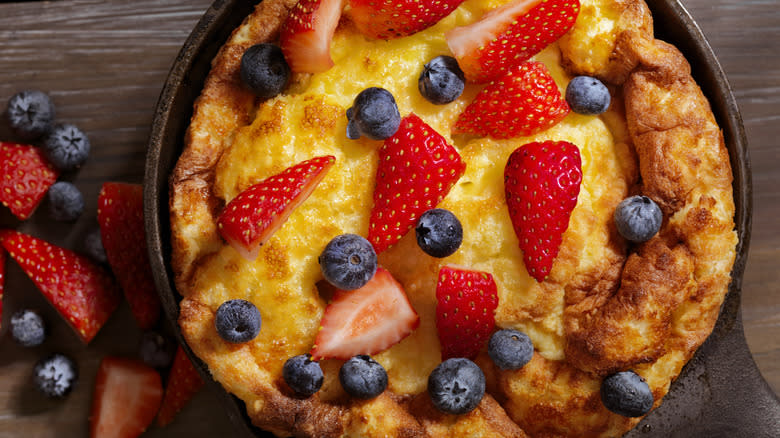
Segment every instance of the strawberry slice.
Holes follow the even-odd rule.
[[[509,214],[522,251],[525,264],[529,274],[541,283],[549,273],[562,241],[562,236],[568,226],[570,215],[576,204],[582,178],[581,159],[578,147],[566,141],[547,141],[528,143],[515,150],[510,156],[505,168],[505,191]]]
[[[446,35],[447,43],[468,80],[479,83],[487,82],[501,77],[514,67],[526,61],[562,36],[574,25],[580,9],[579,0],[516,0],[485,14],[478,22],[450,30]]]
[[[359,354],[372,355],[385,350],[399,342],[419,326],[419,317],[411,305],[402,287],[387,270],[379,266],[375,275],[364,287],[351,291],[337,290],[331,302],[326,308],[320,324],[321,328],[317,336],[311,354],[313,360],[327,359],[332,358],[345,360]]]
[[[121,302],[121,294],[110,274],[87,258],[71,251],[51,244],[34,237],[13,231],[2,238],[2,245],[11,257],[16,261],[44,295],[77,333],[85,344],[89,343]]]
[[[165,426],[171,422],[175,416],[198,391],[203,386],[204,382],[180,345],[177,350],[171,370],[168,379],[161,407],[157,417],[157,424],[160,426]]]
[[[101,233],[101,239],[110,265],[123,291],[138,325],[143,329],[150,329],[158,321],[161,311],[161,306],[154,282],[144,234],[143,201],[143,187],[139,184],[129,184],[108,182],[103,184],[98,199],[97,215]]]
[[[558,123],[569,113],[570,109],[545,65],[538,62],[529,62],[520,66],[498,80],[491,83],[481,90],[470,104],[461,113],[453,129],[454,134],[464,133],[503,139],[531,135],[548,129]]]
[[[326,71],[334,65],[330,55],[330,46],[332,38],[339,21],[346,0],[300,0],[291,10],[281,30],[280,39],[280,46],[286,60],[293,72],[310,73],[316,73]]]
[[[152,422],[159,409],[163,394],[161,379],[157,371],[139,361],[114,357],[105,357],[101,362],[97,373],[92,402],[92,408],[89,420],[91,438],[133,438],[143,433]]]
[[[57,180],[58,172],[47,160],[40,149],[32,146],[5,142],[0,142],[0,202],[7,207],[18,219],[23,220],[27,219],[39,204],[51,185]]]
[[[335,161],[334,156],[321,156],[299,163],[246,189],[227,204],[217,221],[218,229],[223,238],[243,256],[249,260],[255,260],[261,246],[284,223],[295,208],[307,199]]]
[[[431,1],[409,0],[349,0],[350,8],[350,16],[360,32],[369,37],[387,40],[410,35],[432,26],[455,10],[464,0],[447,0]]]
[[[442,360],[457,357],[474,358],[488,341],[495,324],[495,311],[498,305],[497,287],[492,275],[485,272],[475,271],[449,265],[440,267],[436,292],[437,303],[436,312],[436,324],[441,347]]]
[[[412,228],[421,214],[437,205],[446,195],[465,171],[465,165],[456,149],[447,143],[446,139],[414,114],[410,114],[402,119],[400,126],[396,133],[385,141],[379,152],[379,162],[376,177],[376,187],[373,195],[374,203],[370,217],[368,238],[378,254],[397,242]]]
[[[2,301],[4,288],[5,274],[5,266],[6,254],[0,245],[0,321],[2,321]],[[7,230],[0,230],[0,243],[1,245],[3,239],[7,232]]]

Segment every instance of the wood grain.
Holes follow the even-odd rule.
[[[58,109],[58,120],[78,124],[90,137],[94,150],[82,170],[62,177],[77,184],[86,197],[86,212],[75,225],[52,224],[43,210],[21,224],[4,209],[0,209],[0,226],[17,228],[67,247],[79,249],[83,234],[95,225],[96,197],[103,181],[142,182],[146,145],[154,106],[172,62],[190,31],[211,2],[207,0],[126,1],[66,0],[51,2],[0,3],[0,106],[19,89],[36,88],[49,91]],[[776,393],[780,390],[780,230],[776,224],[780,213],[780,149],[776,145],[780,132],[780,32],[780,10],[772,0],[683,0],[708,37],[730,79],[740,105],[748,135],[753,169],[754,198],[753,235],[743,286],[743,313],[746,336],[757,363]],[[83,346],[15,264],[9,262],[0,341],[0,437],[86,437],[95,371],[102,357],[109,355],[135,356],[140,335],[125,304],[89,346]],[[144,437],[176,436],[205,437],[221,435],[232,429],[219,407],[215,389],[206,387],[165,430],[153,427]],[[30,389],[29,379],[34,362],[48,352],[64,352],[78,360],[80,381],[66,402],[46,402]],[[51,325],[51,336],[41,348],[23,349],[12,342],[6,330],[11,311],[24,307],[41,308]],[[11,138],[7,128],[0,123],[0,139]]]

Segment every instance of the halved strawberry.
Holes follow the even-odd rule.
[[[139,361],[114,357],[105,357],[101,362],[97,373],[90,416],[90,438],[134,438],[142,434],[152,422],[159,409],[163,394],[161,379],[157,371]]]
[[[0,202],[7,207],[18,219],[23,220],[27,219],[38,205],[50,187],[56,180],[59,172],[51,165],[38,148],[32,146],[5,142],[0,142]]]
[[[335,161],[334,156],[321,156],[299,163],[246,189],[227,204],[217,221],[218,230],[224,239],[248,260],[255,260],[261,246],[284,223],[295,208],[307,199]]]
[[[131,310],[139,326],[143,329],[150,329],[158,321],[161,311],[161,306],[152,275],[144,231],[143,204],[143,187],[139,184],[129,184],[109,182],[103,184],[98,199],[97,215],[101,233],[101,238],[110,266],[122,288]]]
[[[157,424],[160,426],[165,426],[171,422],[175,416],[184,406],[198,391],[203,386],[204,382],[180,345],[177,350],[171,370],[168,379],[161,407],[157,417]]]
[[[379,158],[374,195],[374,205],[371,212],[368,237],[378,254],[397,242],[412,228],[421,214],[437,205],[446,195],[465,171],[465,165],[456,149],[447,143],[446,139],[414,114],[410,114],[401,120],[400,126],[396,133],[385,141],[379,152]]]
[[[442,360],[457,357],[474,358],[486,344],[495,325],[495,311],[498,305],[497,287],[492,275],[485,272],[475,271],[449,265],[440,267],[436,292],[437,303],[436,312],[437,317],[436,322],[441,348]]]
[[[339,21],[346,0],[300,0],[292,9],[282,27],[280,37],[280,46],[287,62],[293,72],[316,73],[328,70],[334,65],[330,55],[330,46],[332,38]]]
[[[570,109],[545,65],[539,62],[528,62],[513,69],[505,76],[487,85],[461,113],[454,127],[453,133],[466,133],[502,139],[530,135],[546,130],[558,123],[569,113]]]
[[[110,274],[87,258],[71,251],[51,244],[34,237],[14,231],[8,233],[2,241],[2,245],[8,253],[22,268],[39,289],[78,334],[84,343],[89,343],[121,302],[121,294]]]
[[[350,8],[350,16],[360,32],[367,36],[386,40],[410,35],[432,26],[455,10],[464,0],[447,0],[431,1],[409,0],[349,0]]]
[[[351,291],[337,290],[331,302],[326,308],[320,324],[321,328],[317,336],[311,354],[314,360],[334,358],[345,360],[359,354],[371,355],[383,351],[399,342],[419,326],[419,317],[411,305],[402,287],[387,270],[379,266],[375,275],[364,287]]]
[[[4,286],[5,265],[6,255],[4,251],[0,245],[0,323],[2,320],[2,300],[3,296]],[[0,243],[1,243],[5,234],[5,230],[0,230]]]
[[[468,80],[479,83],[491,81],[503,76],[513,67],[526,61],[565,34],[575,23],[580,7],[578,0],[516,0],[485,14],[478,22],[450,30],[446,35],[447,43]]]
[[[511,154],[505,168],[505,188],[508,211],[523,254],[524,261],[529,274],[540,282],[549,274],[562,241],[562,236],[568,226],[570,215],[576,204],[582,178],[581,159],[578,147],[566,141],[548,141],[542,142],[533,142],[522,146]]]

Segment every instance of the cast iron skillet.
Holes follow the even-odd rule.
[[[752,186],[747,144],[741,117],[729,84],[711,48],[690,15],[677,0],[646,0],[653,13],[657,37],[677,45],[691,63],[694,76],[708,97],[724,134],[733,167],[737,226],[739,242],[729,293],[714,331],[674,383],[660,408],[651,413],[626,437],[780,437],[780,401],[761,376],[748,350],[743,333],[740,308],[741,285],[750,235],[752,204]],[[170,260],[168,205],[168,177],[182,149],[184,134],[190,119],[194,100],[199,94],[210,67],[210,62],[231,32],[253,8],[253,2],[237,0],[219,0],[214,2],[196,26],[177,57],[160,96],[153,123],[146,162],[144,192],[146,236],[156,283],[167,317],[175,322],[178,316],[178,302],[181,297],[174,289]],[[229,417],[244,436],[273,436],[251,425],[241,401],[221,389]],[[184,346],[204,376],[209,377],[207,367]]]

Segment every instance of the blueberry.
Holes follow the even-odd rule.
[[[327,245],[319,257],[319,261],[324,278],[335,287],[345,290],[353,290],[364,286],[375,274],[377,267],[377,255],[369,241],[362,237],[354,234],[342,234],[332,239]]]
[[[247,87],[260,98],[269,99],[279,94],[285,89],[291,75],[291,71],[280,48],[272,44],[265,43],[252,46],[245,51],[241,59],[240,74],[242,80]]]
[[[360,92],[353,102],[353,106],[347,110],[346,114],[348,119],[347,132],[347,137],[354,140],[364,136],[374,140],[383,140],[393,136],[400,126],[400,114],[394,98],[390,92],[382,88],[370,87]]]
[[[565,98],[572,110],[577,113],[587,115],[596,115],[606,112],[610,105],[611,97],[608,89],[601,81],[595,78],[587,76],[577,76],[571,80],[566,89]]]
[[[437,208],[426,211],[421,215],[415,229],[416,233],[417,243],[424,252],[434,257],[442,258],[451,255],[460,247],[463,237],[463,231],[461,223],[453,213],[445,209]]]
[[[60,181],[53,184],[49,189],[47,193],[49,212],[50,217],[55,221],[64,222],[73,222],[80,216],[84,209],[84,200],[81,192],[76,186],[68,182]]]
[[[46,138],[44,142],[44,153],[53,166],[63,172],[74,170],[83,164],[88,157],[90,149],[90,143],[88,137],[78,128],[71,124],[59,124],[54,126],[52,130]]]
[[[483,398],[486,384],[485,376],[481,369],[472,361],[464,358],[450,358],[443,362],[433,370],[429,376],[427,389],[430,397],[435,407],[443,412],[453,414],[465,414],[476,408]]]
[[[29,309],[23,309],[15,312],[11,318],[11,334],[13,339],[22,346],[27,347],[34,347],[42,344],[46,337],[46,324],[39,312]]]
[[[51,130],[55,116],[55,108],[51,100],[47,94],[41,91],[35,90],[25,90],[16,94],[8,100],[7,115],[8,119],[13,132],[24,141],[30,141],[41,137],[46,134]]]
[[[33,382],[40,392],[49,397],[54,398],[63,398],[69,394],[73,388],[78,378],[78,370],[74,361],[68,357],[62,354],[54,353],[40,360],[35,364],[33,372]]]
[[[310,354],[303,354],[291,358],[286,361],[283,368],[283,377],[286,383],[299,395],[305,397],[309,397],[318,391],[322,386],[324,380],[324,376],[321,368],[318,362],[311,360]]]
[[[533,355],[534,349],[532,342],[526,334],[515,330],[506,329],[495,332],[491,337],[488,346],[488,353],[495,365],[504,370],[515,370],[521,368],[530,361]]]
[[[601,398],[604,405],[607,409],[613,412],[626,417],[639,417],[644,415],[649,412],[653,405],[654,401],[653,395],[648,385],[643,378],[632,371],[623,371],[609,376],[604,379],[601,385]]]
[[[101,264],[107,264],[108,262],[104,247],[102,243],[101,231],[99,227],[94,227],[85,235],[83,244],[85,253],[94,261]]]
[[[637,243],[646,241],[653,237],[660,229],[663,219],[663,215],[660,209],[656,203],[646,196],[632,196],[625,199],[619,204],[614,213],[614,220],[619,233],[626,239]]]
[[[259,334],[261,327],[261,316],[259,311],[255,305],[248,301],[240,299],[234,299],[225,302],[218,308],[215,319],[215,324],[218,334],[226,341],[233,343],[242,343],[247,342],[253,339]]]
[[[177,345],[172,339],[154,331],[145,331],[139,343],[138,352],[139,356],[144,363],[154,368],[166,368],[172,363],[176,351]]]
[[[367,355],[359,355],[353,357],[344,363],[340,369],[339,374],[339,378],[343,388],[351,396],[363,399],[370,399],[375,397],[382,393],[386,388],[388,384],[388,376],[383,366]]]
[[[462,94],[465,84],[465,76],[454,57],[448,56],[437,56],[428,62],[424,67],[418,80],[418,87],[421,94],[429,101],[434,104],[441,105],[449,103],[455,100]]]

